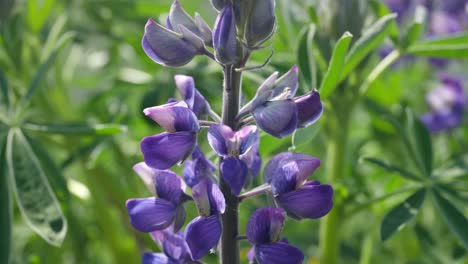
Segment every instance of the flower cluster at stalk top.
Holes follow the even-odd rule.
[[[193,77],[177,74],[174,79],[181,100],[169,99],[167,104],[144,109],[144,114],[156,122],[165,132],[143,138],[140,146],[144,161],[135,165],[134,169],[153,196],[146,198],[129,199],[126,205],[131,224],[139,231],[149,233],[161,249],[162,253],[144,253],[142,263],[199,263],[200,259],[217,248],[222,232],[221,216],[227,211],[225,195],[237,197],[241,202],[252,195],[266,193],[273,197],[278,208],[261,208],[254,212],[249,221],[246,236],[253,246],[248,258],[261,264],[302,263],[304,257],[300,250],[279,237],[287,216],[297,220],[321,218],[333,208],[333,190],[331,186],[307,179],[320,165],[320,159],[301,153],[288,152],[276,154],[267,164],[263,174],[264,184],[250,190],[261,170],[262,160],[259,147],[260,139],[260,130],[278,138],[289,136],[297,129],[310,126],[319,119],[323,111],[319,93],[315,90],[300,96],[296,95],[298,88],[298,67],[294,66],[281,76],[277,71],[270,75],[260,86],[252,99],[241,107],[233,127],[223,124],[220,118],[197,88]],[[245,53],[262,48],[262,44],[272,36],[276,27],[273,0],[237,1],[212,0],[212,5],[219,13],[213,30],[197,13],[193,18],[184,10],[178,0],[174,0],[165,26],[151,19],[146,24],[142,42],[143,49],[150,59],[161,65],[173,67],[185,65],[198,55],[207,56],[227,68],[247,57]],[[200,131],[207,128],[208,142],[220,161],[219,168],[204,154],[198,143]],[[195,202],[199,215],[186,224],[185,202]],[[179,164],[184,164],[182,175],[178,175],[170,169]],[[218,186],[221,181],[227,185],[223,192]]]
[[[451,76],[451,75],[444,74],[440,76],[441,82],[438,87],[428,93],[426,97],[427,102],[430,108],[430,112],[426,113],[421,116],[421,119],[429,130],[434,133],[455,128],[461,125],[463,122],[464,113],[468,105],[468,98],[466,93],[464,90],[463,79],[458,77]]]

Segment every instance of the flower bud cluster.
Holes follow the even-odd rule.
[[[263,175],[264,185],[250,190],[251,185],[260,172],[262,163],[259,147],[261,130],[275,137],[286,137],[297,129],[307,127],[319,119],[323,111],[319,93],[315,90],[301,96],[295,96],[298,89],[298,68],[294,65],[290,71],[279,77],[276,71],[261,84],[252,100],[244,105],[236,118],[237,126],[229,126],[222,123],[219,117],[196,87],[192,76],[176,75],[175,82],[181,100],[170,99],[167,104],[144,109],[144,114],[156,122],[165,132],[143,138],[140,146],[144,161],[137,164],[134,169],[153,196],[146,198],[128,200],[126,205],[131,224],[139,231],[149,233],[161,248],[163,253],[144,253],[142,263],[196,263],[218,245],[222,232],[221,216],[227,211],[225,195],[237,197],[241,201],[256,194],[267,193],[276,200],[277,208],[266,207],[255,211],[248,222],[246,235],[253,247],[248,256],[260,264],[283,263],[301,263],[304,257],[301,251],[280,237],[287,216],[298,220],[319,218],[327,214],[333,207],[333,190],[331,186],[307,179],[320,165],[320,159],[305,154],[289,152],[277,154],[266,164]],[[207,55],[223,65],[236,64],[246,49],[250,51],[258,48],[271,37],[275,29],[274,0],[212,0],[212,5],[219,13],[213,31],[197,13],[193,19],[181,6],[178,0],[174,0],[165,27],[152,20],[146,23],[142,46],[148,57],[158,64],[174,67],[186,64],[197,55]],[[198,143],[199,132],[205,127],[208,131],[208,143],[220,159],[219,169],[204,154]],[[192,200],[197,208],[199,216],[191,220],[182,231],[186,218],[184,204]],[[169,169],[178,164],[184,164],[182,178]],[[218,186],[221,181],[227,184],[229,193],[224,193]],[[214,54],[209,51],[212,46]]]

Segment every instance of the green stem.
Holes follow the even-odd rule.
[[[326,183],[336,186],[339,184],[339,179],[345,176],[346,158],[346,151],[348,138],[349,118],[351,114],[351,108],[347,111],[343,111],[344,115],[341,119],[337,115],[335,119],[330,120],[332,126],[331,137],[328,141],[327,148],[326,175]],[[334,207],[328,215],[321,220],[320,231],[320,263],[333,264],[338,263],[339,249],[339,233],[340,221],[343,211],[342,205],[335,191],[334,200]]]
[[[220,246],[221,260],[221,264],[238,264],[240,260],[239,255],[239,240],[238,242],[239,228],[238,217],[239,201],[238,197],[232,193],[230,187],[223,179],[222,175],[220,175],[220,188],[224,195],[226,202],[226,208],[225,212],[222,216],[222,233]],[[227,65],[224,70],[223,110],[222,115],[222,123],[236,130],[237,124],[236,117],[239,111],[240,103],[242,73],[234,70],[240,65]]]

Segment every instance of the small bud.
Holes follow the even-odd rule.
[[[270,38],[274,32],[276,23],[276,19],[274,10],[275,8],[275,0],[256,0],[250,2],[251,7],[249,8],[250,12],[248,16],[246,16],[246,20],[244,36],[246,43],[249,47],[257,47],[259,46]],[[242,8],[241,12],[246,9]],[[248,5],[250,3],[245,3]]]
[[[213,35],[213,43],[215,50],[215,56],[217,60],[221,63],[226,64],[233,64],[237,59],[237,45],[238,45],[235,19],[233,9],[231,5],[227,5],[218,16],[215,25]]]

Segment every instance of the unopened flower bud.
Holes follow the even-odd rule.
[[[215,56],[217,60],[221,63],[226,64],[233,64],[238,59],[237,52],[238,46],[237,37],[236,26],[233,8],[230,4],[222,10],[217,19],[214,27],[213,38],[213,43],[215,50]]]
[[[257,0],[249,2],[245,4],[251,7],[247,9],[243,8],[240,12],[251,12],[244,18],[246,19],[245,23],[244,36],[246,43],[249,47],[257,47],[266,41],[271,37],[274,32],[276,23],[276,19],[274,10],[275,6],[275,0]]]

